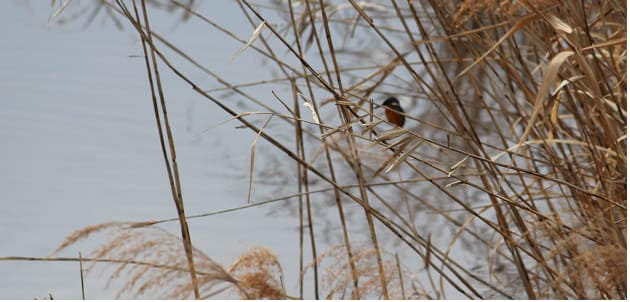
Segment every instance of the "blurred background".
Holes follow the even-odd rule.
[[[110,221],[137,221],[175,218],[176,214],[157,134],[141,46],[138,37],[125,22],[121,29],[105,14],[72,20],[72,13],[64,13],[57,19],[51,17],[60,6],[51,7],[49,1],[3,1],[0,5],[0,138],[2,142],[0,184],[3,194],[0,215],[0,255],[44,257],[50,254],[69,234],[88,225]],[[175,136],[187,215],[200,214],[247,204],[247,183],[250,149],[254,135],[249,131],[235,128],[236,123],[227,121],[227,115],[192,93],[190,88],[164,71],[170,119]],[[262,211],[241,211],[189,221],[193,243],[216,260],[228,264],[238,254],[255,245],[266,246],[278,254],[288,267],[297,268],[296,246],[285,239],[295,231],[295,219],[268,216]],[[153,22],[156,30],[172,38],[226,79],[245,82],[259,80],[268,74],[264,68],[248,68],[261,63],[245,51],[236,61],[230,59],[242,45],[196,23],[188,24],[183,32],[179,16],[155,10]],[[79,268],[76,262],[0,261],[0,297],[4,299],[46,298],[50,292],[55,299],[81,299]],[[212,10],[205,2],[198,6],[201,11],[247,39],[253,30],[246,22],[231,22],[243,15],[233,1],[224,1],[220,10]],[[118,287],[114,285],[105,290],[107,278],[97,270],[85,279],[87,299],[112,299]],[[87,243],[62,252],[59,256],[77,257],[79,252],[87,253],[94,245]],[[180,234],[177,221],[159,225],[175,234]],[[217,83],[198,73],[197,79],[211,87]],[[262,187],[254,197],[265,195]],[[95,7],[84,2],[83,9]]]

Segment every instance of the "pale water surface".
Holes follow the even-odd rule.
[[[150,220],[176,217],[170,193],[148,91],[145,70],[137,37],[127,28],[121,32],[101,14],[89,27],[83,28],[84,19],[68,26],[59,26],[48,21],[51,13],[50,1],[1,1],[0,8],[0,185],[2,208],[0,215],[0,256],[47,256],[73,231],[89,225],[115,220]],[[181,175],[188,214],[197,214],[246,204],[249,149],[254,136],[250,131],[236,129],[234,121],[215,127],[229,116],[194,94],[189,87],[173,77],[165,75],[171,122],[175,133]],[[295,218],[266,216],[263,208],[197,219],[190,222],[193,243],[220,263],[227,265],[240,253],[255,245],[267,246],[279,255],[288,280],[296,280],[297,255]],[[78,263],[14,261],[0,261],[0,299],[22,299],[45,298],[50,293],[57,299],[81,299]],[[218,73],[231,80],[253,80],[265,75],[263,68],[244,68],[260,62],[244,53],[235,63],[229,59],[241,45],[234,42],[212,43],[213,39],[224,36],[203,26],[187,26],[185,34],[172,18],[160,23],[162,15],[157,12],[153,22],[157,28],[176,37],[185,49],[193,51]],[[119,282],[104,290],[107,275],[97,270],[86,279],[87,299],[112,299]],[[226,5],[219,11],[208,10],[207,14],[227,24],[246,38],[252,30],[247,23],[229,21],[242,13],[233,5]],[[90,241],[70,247],[59,256],[75,257],[80,252],[87,253],[96,243]],[[216,82],[200,74],[195,79],[217,88]],[[160,226],[178,234],[177,223],[167,223]]]

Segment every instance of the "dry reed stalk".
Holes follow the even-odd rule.
[[[339,191],[334,189],[334,198],[337,208],[343,234],[344,242],[349,263],[354,286],[351,297],[356,298],[360,297],[360,293],[358,289],[358,275],[354,267],[354,263],[349,260],[353,257],[351,249],[350,241],[346,224],[344,212]],[[289,10],[291,19],[291,23],[299,56],[304,56],[302,46],[299,37],[299,32],[292,7],[292,2],[289,0]],[[324,142],[324,149],[326,156],[326,160],[327,166],[330,172],[331,181],[336,182],[335,172],[330,150],[327,143]],[[306,83],[308,92],[311,100],[315,99],[313,91],[313,86],[308,76],[306,66],[302,65],[302,76]],[[319,121],[319,111],[317,102],[311,102],[313,109],[313,116]],[[308,13],[308,19],[310,23],[315,22],[312,12],[310,9],[310,4],[306,2],[306,9]],[[314,33],[315,39],[321,54],[321,46],[318,34]],[[319,132],[322,136],[325,132],[323,125],[319,124]],[[298,93],[294,81],[292,86],[294,93]],[[303,262],[299,262],[301,270],[304,266]],[[316,266],[314,266],[314,274],[317,275],[316,270]],[[324,66],[326,66],[326,61],[322,60]],[[316,283],[315,287],[317,292],[318,285]],[[302,291],[299,296],[302,297]],[[316,255],[313,253],[315,260]],[[299,276],[303,276],[302,272]],[[297,99],[296,106],[297,108]]]
[[[150,85],[154,111],[163,155],[167,171],[173,199],[175,204],[180,224],[180,228],[183,241],[183,246],[186,252],[190,274],[193,292],[196,299],[200,298],[197,276],[196,275],[189,229],[186,219],[175,149],[170,123],[169,123],[164,93],[155,54],[152,36],[142,31],[143,23],[149,33],[150,29],[148,15],[145,1],[142,0],[141,4],[143,20],[141,20],[135,1],[133,1],[133,5],[135,16],[134,18],[122,2],[117,1],[118,6],[124,11],[127,18],[134,26],[141,37],[147,72]],[[167,153],[165,137],[169,148]],[[147,51],[147,44],[152,51]],[[161,116],[158,110],[161,109]],[[158,95],[160,102],[157,101]],[[148,61],[150,56],[151,62]]]

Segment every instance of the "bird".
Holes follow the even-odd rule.
[[[387,121],[399,127],[403,127],[405,122],[404,110],[402,108],[397,98],[393,97],[390,97],[383,102],[383,106],[385,107],[385,114]]]

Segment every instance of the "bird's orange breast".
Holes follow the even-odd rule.
[[[391,123],[395,124],[399,127],[403,127],[405,120],[404,121],[404,116],[398,112],[392,109],[388,108],[386,108],[385,112],[387,120]]]

